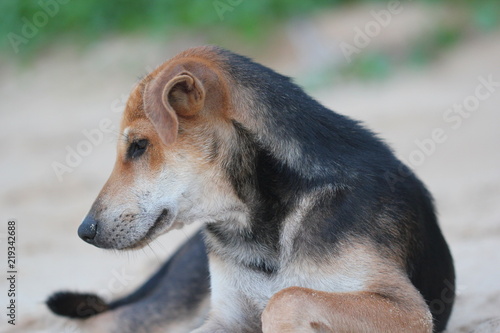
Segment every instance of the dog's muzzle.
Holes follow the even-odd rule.
[[[97,233],[98,222],[92,217],[91,218],[90,214],[85,217],[85,218],[81,224],[78,229],[78,235],[81,239],[90,244],[94,244],[94,240]]]

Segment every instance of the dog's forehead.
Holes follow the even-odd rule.
[[[145,112],[144,113],[143,100],[144,80],[135,86],[130,94],[126,104],[122,118],[121,125],[121,130],[122,132],[133,123],[137,120],[142,119],[147,119]]]

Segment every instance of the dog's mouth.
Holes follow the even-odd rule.
[[[153,224],[147,232],[142,238],[132,245],[125,248],[126,249],[138,249],[143,247],[154,240],[156,237],[162,233],[171,225],[174,218],[174,214],[168,209],[163,209],[159,216],[158,216]]]

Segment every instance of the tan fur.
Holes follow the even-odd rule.
[[[429,312],[420,304],[414,304],[406,300],[391,300],[385,296],[370,292],[332,293],[322,292],[310,289],[297,287],[290,287],[279,292],[272,297],[265,310],[262,317],[264,333],[289,333],[330,332],[340,333],[344,332],[375,333],[432,333],[432,318]]]
[[[251,313],[262,313],[263,333],[301,332],[432,332],[432,317],[422,297],[408,279],[395,258],[388,258],[365,240],[351,239],[342,243],[338,254],[332,257],[322,258],[315,265],[305,257],[295,257],[291,254],[283,260],[288,264],[270,277],[250,269],[244,270],[236,265],[229,264],[212,254],[210,258],[212,276],[212,305],[214,309],[207,324],[195,332],[198,333],[211,332],[221,322],[238,327],[239,323],[253,321]],[[252,332],[251,328],[240,332]],[[231,318],[226,317],[228,313],[232,314]]]
[[[363,288],[353,288],[353,291],[331,292],[319,289],[312,289],[298,286],[294,286],[283,289],[272,296],[267,304],[262,316],[263,333],[312,332],[345,332],[388,333],[392,332],[427,333],[432,332],[432,317],[422,297],[401,270],[393,264],[389,264],[394,260],[385,260],[376,250],[361,243],[356,244],[358,240],[351,244],[344,244],[342,252],[339,256],[326,265],[330,271],[340,275],[345,274],[345,277],[353,281],[358,279],[363,283]],[[335,280],[343,280],[338,276]]]

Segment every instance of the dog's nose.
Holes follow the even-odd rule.
[[[88,243],[93,244],[95,236],[96,236],[98,223],[94,218],[89,215],[87,215],[81,224],[78,229],[78,234],[81,239]]]

